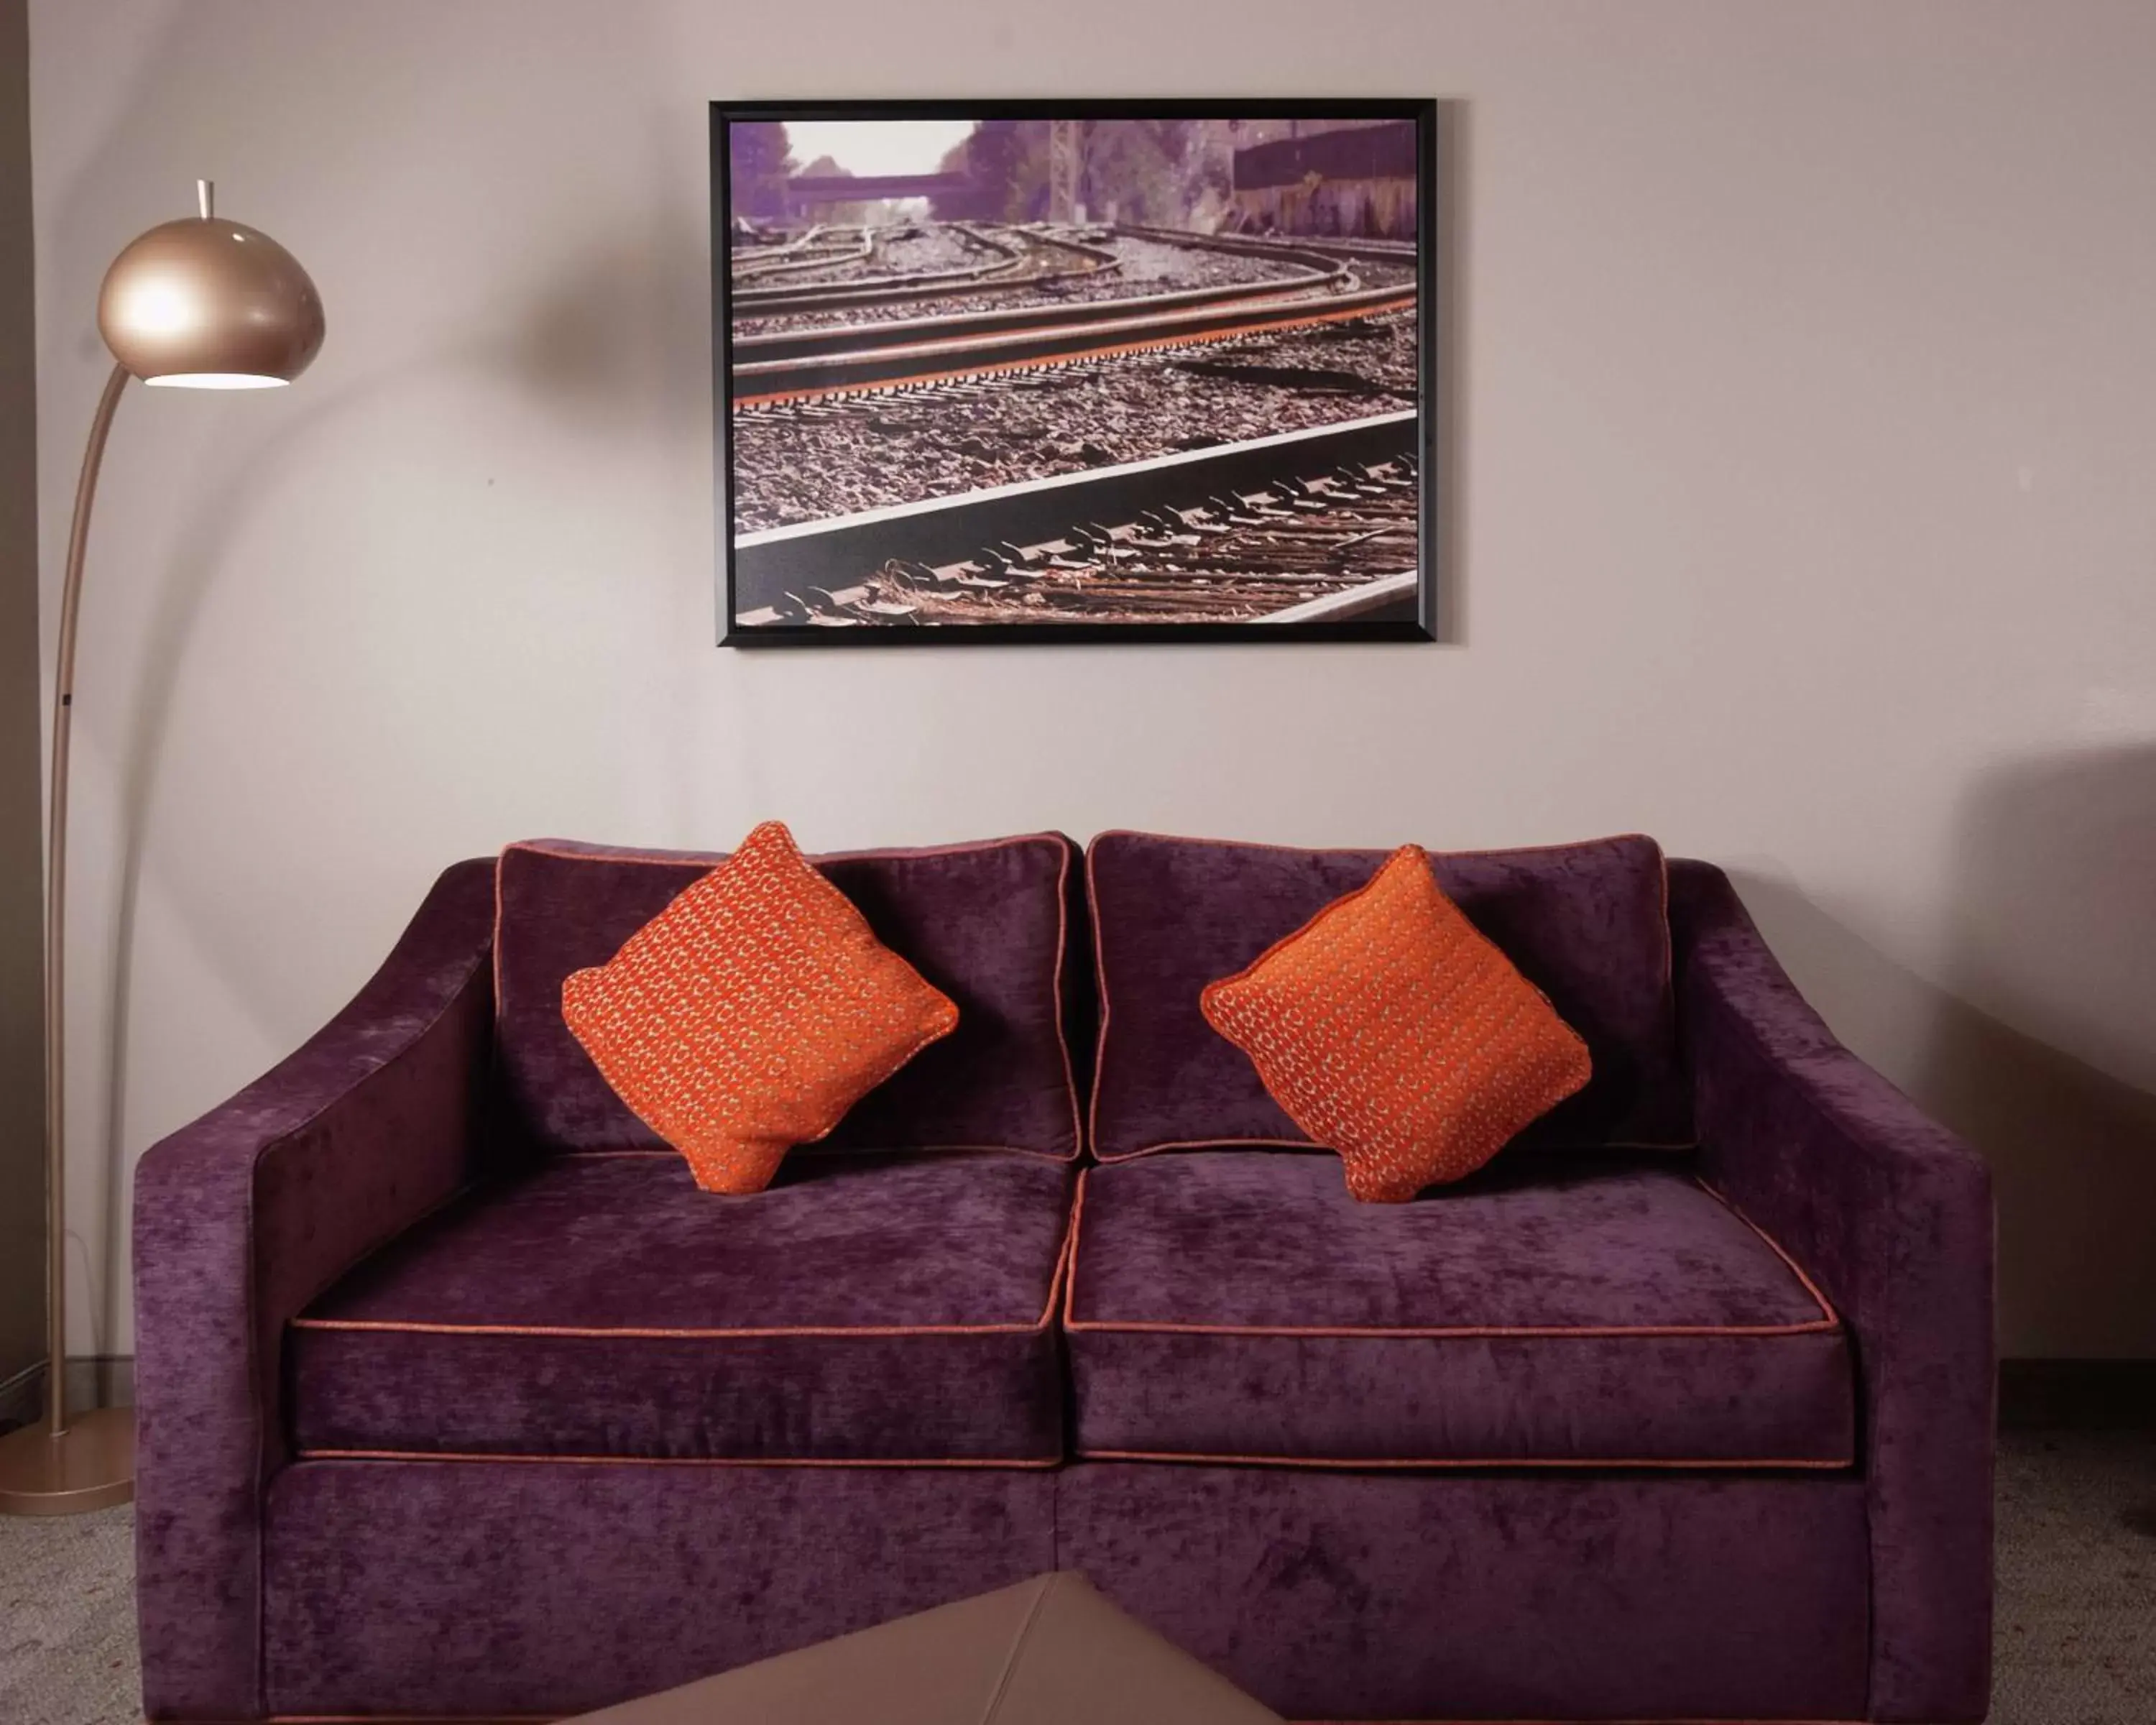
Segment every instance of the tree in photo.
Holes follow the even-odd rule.
[[[729,167],[732,212],[736,217],[762,221],[780,221],[786,217],[785,183],[794,170],[786,126],[780,121],[734,121],[729,128]]]
[[[970,136],[945,153],[939,165],[941,172],[965,175],[971,183],[964,190],[938,193],[932,200],[932,213],[937,220],[1022,221],[1040,219],[1048,213],[1048,123],[1043,121],[993,120],[979,122]]]

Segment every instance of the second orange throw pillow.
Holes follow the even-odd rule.
[[[687,1158],[699,1187],[718,1193],[753,1194],[769,1183],[788,1147],[826,1137],[857,1100],[958,1024],[957,1007],[875,937],[858,910],[802,858],[785,826],[770,821],[757,827],[732,856],[685,889],[603,965],[571,973],[562,988],[564,1019],[609,1085],[651,1129]]]
[[[1209,1024],[1250,1056],[1268,1091],[1306,1135],[1342,1155],[1349,1193],[1365,1202],[1405,1202],[1430,1185],[1458,1179],[1482,1166],[1527,1125],[1587,1083],[1592,1068],[1585,1043],[1439,888],[1420,847],[1397,850],[1363,886],[1335,901],[1238,973],[1206,986],[1200,1004]]]

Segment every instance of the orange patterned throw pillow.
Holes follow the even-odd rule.
[[[730,858],[689,886],[603,965],[568,975],[562,988],[564,1019],[608,1082],[639,1117],[687,1158],[699,1187],[726,1194],[759,1192],[772,1180],[789,1147],[824,1137],[860,1098],[957,1024],[957,1008],[875,937],[859,910],[803,859],[785,825],[770,821],[758,826]]]
[[[1398,850],[1365,886],[1337,900],[1237,974],[1209,983],[1200,996],[1207,1022],[1248,1055],[1269,1092],[1306,1135],[1342,1156],[1349,1193],[1364,1202],[1406,1202],[1430,1185],[1457,1180],[1485,1164],[1524,1127],[1588,1082],[1591,1061],[1584,1042],[1440,890],[1419,847]]]

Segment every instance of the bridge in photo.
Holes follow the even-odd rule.
[[[864,202],[927,197],[968,191],[973,183],[967,175],[953,173],[851,177],[842,175],[800,176],[785,182],[785,197],[789,208],[817,203]]]

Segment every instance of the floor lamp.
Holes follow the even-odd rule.
[[[69,1422],[65,1384],[65,1303],[64,948],[69,762],[77,622],[89,520],[112,416],[131,377],[152,386],[229,389],[275,387],[296,379],[318,352],[325,332],[318,292],[296,259],[264,233],[215,216],[210,182],[198,181],[199,215],[156,226],[127,245],[108,270],[100,294],[99,327],[116,362],[93,417],[75,499],[62,593],[52,729],[44,947],[45,1112],[49,1288],[45,1417],[38,1424],[0,1438],[0,1513],[64,1515],[126,1502],[133,1496],[134,1425],[131,1409],[94,1409]]]

